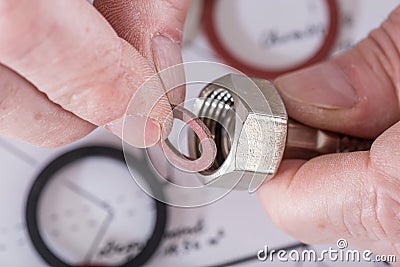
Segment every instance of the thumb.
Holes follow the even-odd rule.
[[[283,162],[276,177],[262,186],[258,192],[262,202],[274,222],[279,226],[298,239],[308,243],[322,243],[334,241],[344,237],[357,247],[370,248],[377,253],[393,253],[400,256],[399,233],[399,170],[399,123],[390,128],[400,118],[399,105],[400,73],[400,7],[398,7],[380,27],[350,50],[327,61],[307,69],[278,78],[275,82],[280,91],[291,117],[311,126],[361,137],[375,137],[386,130],[374,143],[370,151],[335,154],[318,157],[306,162],[289,160]]]
[[[400,77],[400,5],[392,13],[386,21],[377,29],[371,32],[369,36],[349,50],[318,65],[278,78],[275,83],[280,91],[291,117],[311,126],[361,137],[371,138],[377,136],[400,119],[399,101]]]

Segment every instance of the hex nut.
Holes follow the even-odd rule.
[[[273,84],[269,81],[235,74],[229,74],[218,79],[206,86],[195,101],[193,112],[204,121],[214,136],[217,147],[217,161],[211,169],[198,174],[204,184],[212,183],[216,186],[240,189],[248,189],[250,193],[256,191],[265,180],[273,177],[278,169],[284,153],[287,133],[288,116],[283,101]],[[191,157],[199,157],[199,149],[194,134],[189,135],[189,148]]]

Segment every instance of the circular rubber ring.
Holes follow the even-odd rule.
[[[337,0],[325,0],[329,11],[329,24],[328,31],[321,46],[315,54],[303,62],[291,67],[280,70],[274,70],[266,68],[260,68],[252,66],[243,62],[239,59],[227,49],[217,33],[214,15],[215,6],[218,0],[205,0],[203,14],[205,31],[214,49],[217,53],[226,63],[250,76],[267,79],[273,79],[283,74],[290,72],[309,66],[326,58],[333,46],[337,37],[338,32],[339,14]]]
[[[121,150],[109,147],[101,146],[91,146],[89,147],[84,147],[73,150],[59,156],[46,166],[38,176],[34,182],[29,193],[26,206],[25,216],[28,233],[34,247],[47,264],[56,267],[67,267],[72,266],[57,257],[46,244],[43,239],[39,229],[38,217],[40,197],[48,183],[59,170],[72,163],[88,157],[102,157],[114,159],[125,163],[124,153]],[[155,200],[156,220],[153,232],[142,251],[138,255],[119,266],[124,267],[142,266],[152,257],[159,246],[165,232],[167,217],[167,208],[165,204]],[[100,265],[83,263],[78,266],[98,266]],[[148,174],[142,174],[151,179]]]
[[[188,158],[179,152],[168,139],[159,143],[164,153],[166,158],[176,167],[185,171],[192,172],[200,172],[205,170],[212,166],[217,154],[217,150],[215,142],[212,136],[210,131],[201,119],[197,117],[190,111],[180,106],[175,106],[173,109],[173,117],[182,121],[186,123],[193,131],[198,137],[202,148],[202,152],[199,158],[193,160]]]

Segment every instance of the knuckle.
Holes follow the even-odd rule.
[[[400,5],[395,11],[391,13],[387,20],[382,23],[381,27],[371,32],[368,39],[373,45],[375,48],[373,51],[378,61],[388,77],[393,87],[395,95],[400,104],[400,75],[398,71],[400,68],[400,32],[399,28],[400,22]]]
[[[363,207],[364,210],[370,210],[370,212],[365,215],[370,217],[365,219],[370,222],[368,229],[375,239],[389,241],[400,240],[400,198],[397,193],[400,189],[400,184],[399,177],[396,177],[384,170],[380,164],[378,164],[372,159],[368,167],[370,171],[371,175],[370,181],[371,185],[371,190],[367,192],[369,201],[366,201]]]
[[[357,176],[352,176],[349,192],[343,195],[339,208],[335,202],[336,209],[332,209],[332,204],[327,205],[326,213],[330,223],[332,225],[342,233],[349,237],[360,240],[380,241],[390,243],[400,240],[400,198],[397,193],[400,189],[400,182],[397,178],[379,170],[373,160],[373,157],[370,156],[365,163],[364,171],[360,172]],[[332,215],[331,210],[335,210],[339,213]]]
[[[400,226],[400,222],[396,214],[400,214],[400,201],[392,196],[384,187],[380,181],[378,186],[373,182],[358,194],[355,195],[348,205],[342,205],[341,214],[342,221],[336,219],[332,219],[331,223],[341,229],[343,233],[356,239],[364,239],[366,238],[373,241],[383,241],[387,242],[399,237]]]
[[[374,210],[373,217],[375,219],[377,228],[380,229],[382,234],[381,239],[388,240],[395,240],[399,241],[400,235],[399,236],[400,227],[400,223],[399,219],[398,214],[400,214],[400,200],[396,197],[387,189],[383,188],[384,189],[377,189],[376,196],[376,201],[374,206]],[[400,189],[399,187],[396,188]]]

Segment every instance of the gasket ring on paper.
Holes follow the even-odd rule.
[[[214,140],[212,136],[210,131],[205,124],[190,111],[181,106],[174,106],[173,109],[173,114],[175,119],[178,119],[186,123],[193,131],[197,136],[201,145],[202,150],[201,154],[199,158],[193,160],[188,158],[179,152],[168,139],[159,143],[167,159],[176,167],[182,170],[190,172],[198,172],[203,171],[207,169],[213,165],[217,152],[217,148]]]
[[[279,70],[255,67],[245,63],[228,50],[219,36],[216,29],[216,22],[214,16],[215,7],[218,0],[205,0],[203,13],[204,21],[204,28],[212,46],[216,52],[226,63],[250,76],[256,77],[258,78],[273,79],[283,74],[290,72],[309,66],[326,58],[335,43],[338,32],[339,14],[338,5],[336,0],[325,0],[329,11],[329,26],[323,42],[318,50],[309,58],[302,62],[291,67]]]
[[[63,154],[59,156],[46,166],[37,177],[34,182],[29,193],[26,206],[25,216],[28,233],[34,247],[48,265],[58,267],[65,267],[74,266],[65,262],[55,255],[52,250],[48,247],[43,238],[39,228],[39,206],[41,195],[48,184],[58,171],[70,164],[89,157],[100,157],[114,159],[125,163],[124,153],[120,150],[115,148],[102,146],[90,146],[76,149]],[[156,220],[153,231],[145,246],[141,252],[131,259],[119,266],[124,267],[142,266],[152,257],[162,241],[166,226],[167,214],[167,209],[166,205],[154,199],[156,214]],[[77,266],[100,266],[96,264],[82,263]],[[149,175],[144,173],[139,173],[149,179]],[[143,164],[141,161],[137,164]],[[151,190],[157,190],[152,187]]]

